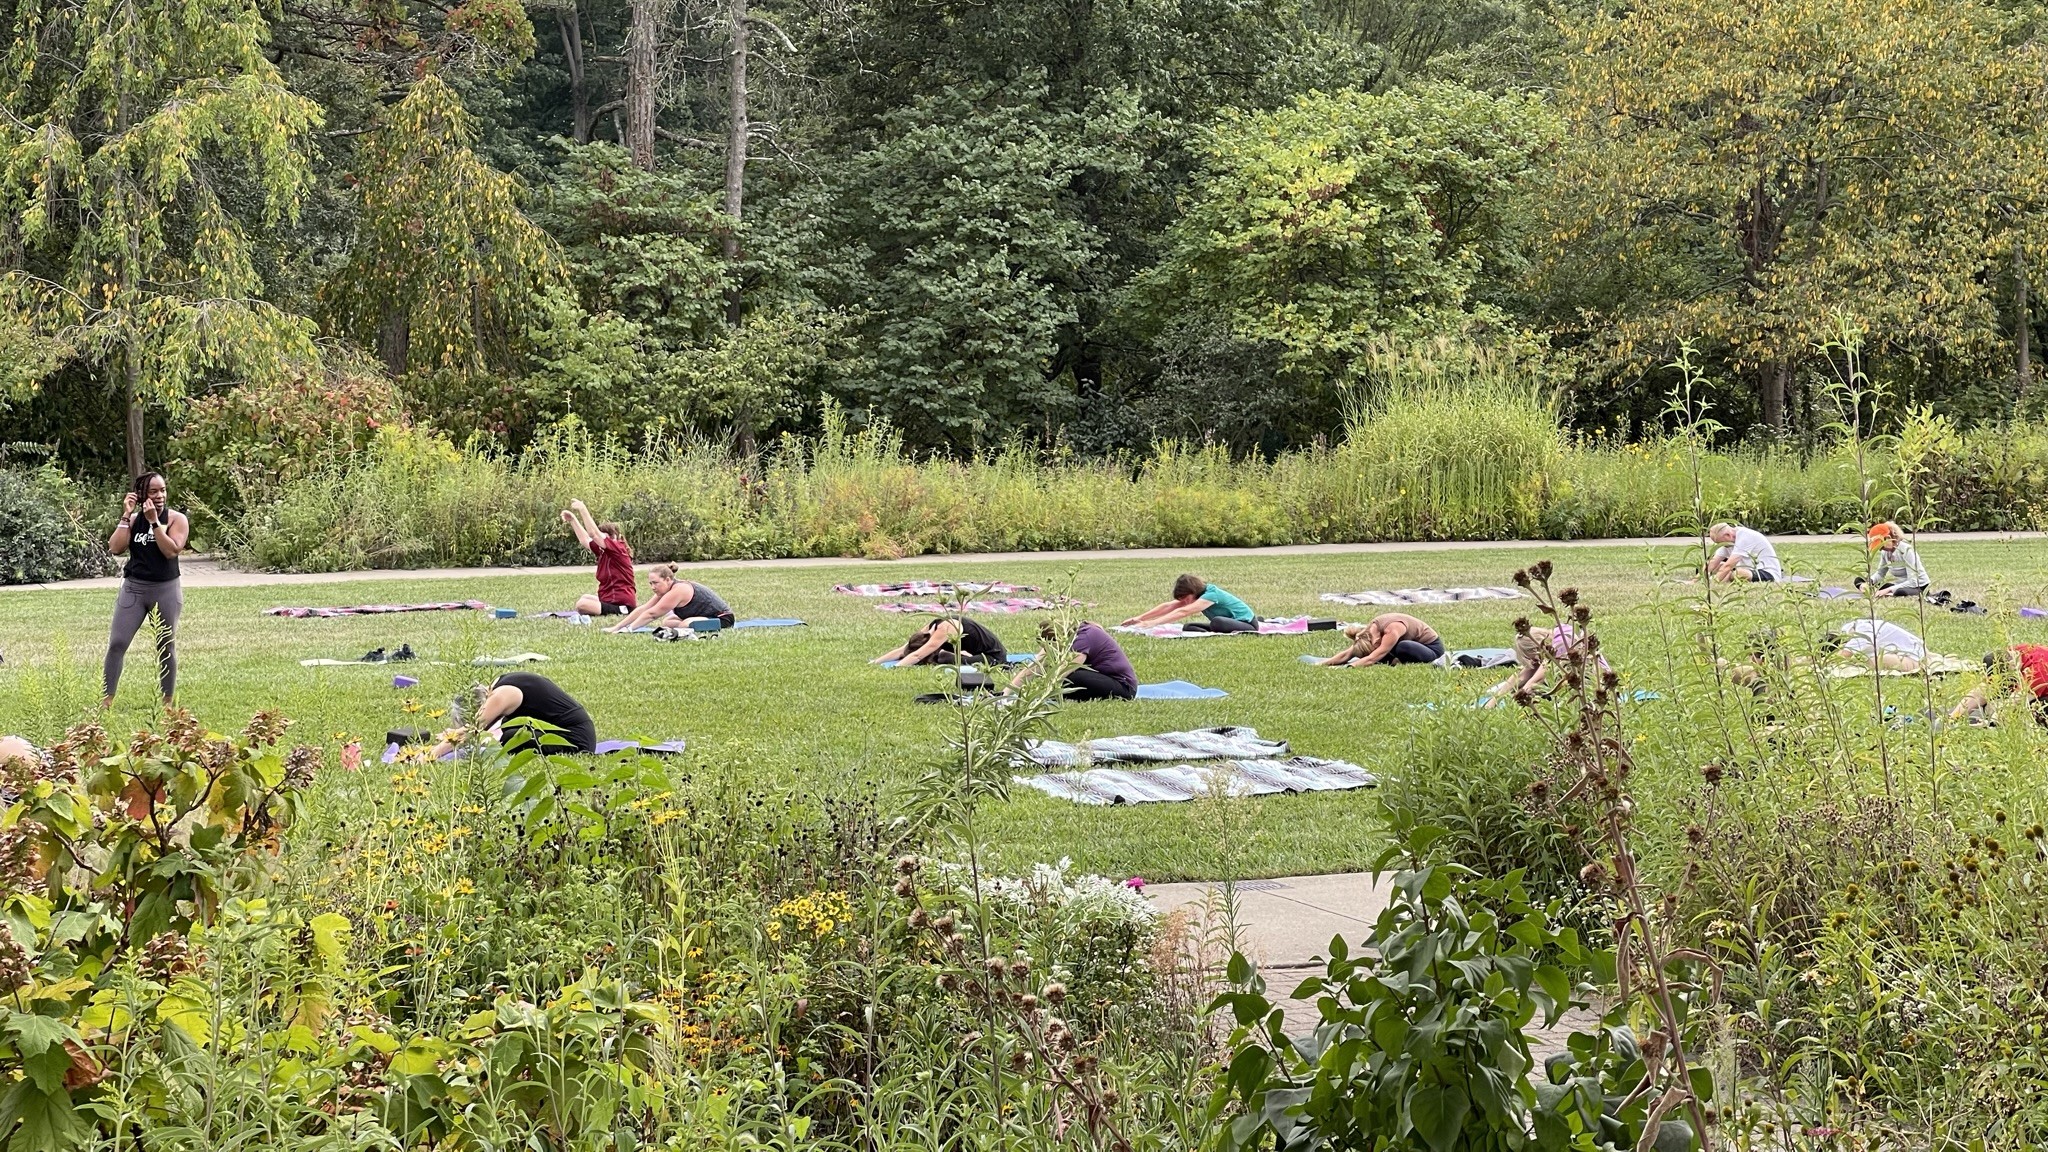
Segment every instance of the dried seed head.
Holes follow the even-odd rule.
[[[1055,982],[1046,986],[1044,993],[1045,998],[1048,1003],[1056,1006],[1063,1002],[1067,994],[1066,986],[1062,983]]]
[[[1031,965],[1028,957],[1017,957],[1010,962],[1010,976],[1021,979],[1030,973]]]
[[[955,926],[956,921],[953,915],[949,913],[941,916],[932,921],[932,928],[941,933],[950,933]]]
[[[1036,1010],[1040,1003],[1039,998],[1035,995],[1027,993],[1020,997],[1019,1002],[1020,1007],[1027,1011],[1032,1011]]]
[[[921,906],[912,910],[907,919],[909,927],[913,930],[918,930],[926,927],[929,922],[929,918],[925,910]]]
[[[1710,762],[1701,768],[1703,778],[1709,786],[1715,786],[1721,781],[1724,769],[1722,765],[1717,762]]]
[[[1004,975],[1007,967],[1005,961],[999,957],[988,957],[983,964],[991,976],[999,978]]]
[[[915,894],[915,887],[910,878],[906,877],[898,880],[894,887],[896,894],[903,898],[912,898]]]
[[[6,921],[0,919],[0,991],[11,993],[27,985],[33,977],[33,967],[27,951],[14,937]]]
[[[896,870],[899,874],[907,876],[915,873],[919,868],[919,861],[914,855],[905,855],[898,858],[895,865]]]

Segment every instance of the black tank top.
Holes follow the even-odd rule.
[[[150,583],[162,583],[180,579],[179,559],[163,555],[156,543],[156,533],[168,526],[172,512],[167,508],[162,514],[158,526],[153,527],[142,512],[135,513],[130,524],[131,536],[124,576],[128,580]]]

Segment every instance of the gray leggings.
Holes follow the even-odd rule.
[[[153,610],[157,615],[161,626],[158,645],[160,692],[166,702],[173,698],[176,678],[175,629],[182,610],[182,587],[178,579],[159,583],[125,580],[118,595],[104,667],[104,694],[109,701],[114,697],[130,643]]]

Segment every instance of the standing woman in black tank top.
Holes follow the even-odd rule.
[[[189,540],[189,519],[168,507],[166,482],[160,474],[152,472],[139,476],[124,500],[124,512],[108,543],[111,554],[128,556],[111,630],[110,643],[104,663],[104,706],[111,707],[130,643],[152,612],[158,617],[159,688],[165,703],[173,701],[176,677],[175,630],[183,606],[178,557]]]

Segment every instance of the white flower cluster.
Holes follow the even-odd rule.
[[[1028,875],[1020,877],[985,877],[981,885],[984,898],[1030,911],[1052,914],[1069,923],[1105,920],[1123,920],[1147,929],[1160,917],[1158,911],[1136,888],[1097,874],[1070,875],[1071,858],[1063,858],[1055,864],[1037,863]],[[972,886],[966,866],[954,863],[941,863],[936,866],[952,880],[963,895],[971,895]]]

